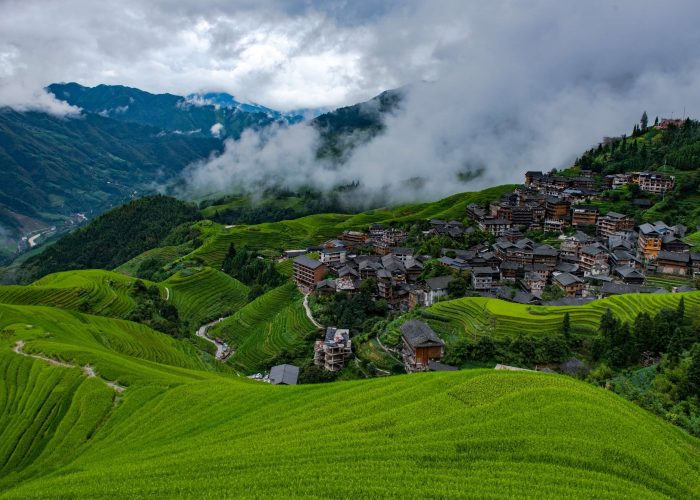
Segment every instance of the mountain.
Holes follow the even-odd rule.
[[[87,87],[74,83],[50,84],[47,89],[58,99],[80,108],[89,113],[94,113],[121,121],[153,126],[167,131],[199,136],[233,137],[238,138],[244,129],[264,127],[276,121],[287,121],[286,116],[279,112],[257,105],[240,103],[228,94],[219,93],[201,94],[193,94],[187,97],[170,94],[152,94],[139,89],[118,85],[99,85],[95,87]],[[300,117],[289,117],[294,121],[299,121]],[[213,129],[217,124],[221,126]]]
[[[19,113],[8,108],[0,109],[0,171],[3,181],[0,185],[0,228],[0,238],[5,243],[0,245],[0,259],[16,251],[19,235],[33,229],[60,224],[73,214],[79,212],[94,216],[130,198],[167,182],[180,173],[185,166],[194,161],[208,157],[212,151],[219,151],[224,147],[220,139],[167,133],[155,128],[135,123],[127,123],[87,112],[77,118],[62,118],[38,112]]]
[[[320,115],[310,122],[321,132],[322,144],[318,152],[319,157],[343,161],[349,155],[354,148],[371,140],[384,130],[384,116],[398,110],[405,96],[406,89],[402,88],[386,91],[367,101],[350,106],[339,108],[333,111]]]

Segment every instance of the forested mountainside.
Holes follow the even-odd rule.
[[[142,198],[129,202],[98,217],[85,226],[74,231],[48,247],[40,254],[29,258],[22,266],[22,281],[30,282],[50,273],[74,269],[89,269],[93,268],[112,269],[141,253],[161,245],[166,237],[179,225],[199,219],[200,215],[196,206],[168,197],[157,195]]]
[[[222,148],[220,139],[171,134],[162,134],[158,129],[132,123],[126,123],[89,113],[73,118],[61,118],[42,113],[30,112],[19,113],[7,108],[0,110],[0,175],[4,179],[0,186],[0,224],[4,229],[0,234],[5,244],[0,246],[0,260],[16,252],[18,236],[30,229],[62,224],[64,219],[74,213],[80,212],[92,217],[135,196],[139,196],[146,190],[165,183],[180,173],[189,162],[201,159]]]
[[[81,108],[86,112],[98,114],[120,121],[138,123],[155,127],[163,130],[204,137],[216,136],[238,138],[244,129],[265,127],[278,119],[287,121],[281,114],[263,107],[243,106],[230,96],[222,94],[208,94],[185,97],[171,94],[153,94],[139,89],[118,85],[99,85],[95,87],[86,87],[76,83],[50,84],[47,89],[59,99]],[[212,127],[217,123],[222,127],[212,132]]]

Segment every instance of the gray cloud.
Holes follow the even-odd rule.
[[[414,0],[383,2],[359,1],[204,1],[199,3],[71,0],[66,2],[0,1],[0,104],[50,108],[61,105],[40,93],[43,86],[53,81],[77,80],[84,84],[121,83],[159,92],[223,91],[278,109],[345,105],[369,98],[384,89],[413,84],[401,111],[386,119],[387,132],[356,152],[341,169],[331,169],[315,160],[316,133],[306,125],[245,134],[239,142],[229,142],[224,155],[189,169],[189,184],[196,192],[222,191],[236,184],[254,185],[283,178],[289,186],[312,182],[324,187],[358,179],[375,195],[406,199],[429,197],[519,179],[522,170],[561,167],[603,136],[627,132],[644,109],[652,116],[698,115],[700,74],[700,4],[693,1],[642,2],[629,0],[576,2],[551,0],[475,2]],[[484,175],[465,184],[455,180],[458,173],[483,167]]]

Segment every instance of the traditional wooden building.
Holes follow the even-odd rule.
[[[426,323],[415,320],[410,320],[403,324],[401,328],[403,347],[402,351],[405,367],[408,372],[429,370],[429,361],[442,359],[444,352],[444,343]]]
[[[576,206],[572,208],[572,226],[576,227],[585,226],[596,226],[599,211],[598,207],[584,206]]]

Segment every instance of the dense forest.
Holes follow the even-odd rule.
[[[197,207],[170,197],[159,195],[153,195],[136,200],[110,211],[99,217],[83,228],[78,229],[47,248],[40,254],[29,259],[21,265],[20,276],[22,281],[29,282],[50,273],[67,270],[95,268],[111,269],[145,251],[160,246],[171,231],[183,223],[198,220],[200,216]]]

